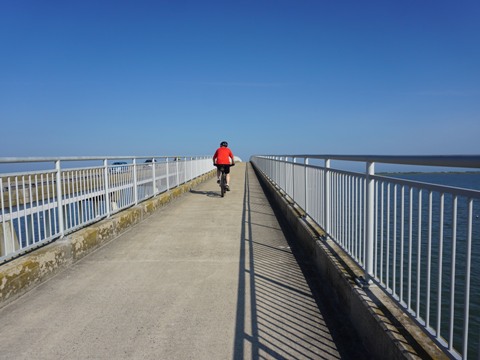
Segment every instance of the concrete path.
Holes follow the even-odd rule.
[[[215,179],[210,180],[156,213],[134,228],[22,297],[0,310],[0,359],[313,359],[358,359],[367,358],[347,326],[322,304],[322,295],[292,249],[250,166],[243,163],[232,168],[231,190],[221,199]]]

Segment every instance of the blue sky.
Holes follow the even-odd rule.
[[[445,0],[344,0],[166,1],[100,1],[0,0],[0,119],[2,126],[0,156],[211,155],[222,140],[228,141],[234,153],[246,160],[253,154],[309,153],[314,154],[480,154],[480,2]]]

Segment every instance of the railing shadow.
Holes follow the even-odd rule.
[[[244,205],[242,219],[238,290],[234,352],[233,359],[258,359],[262,358],[289,359],[305,358],[310,359],[367,359],[363,347],[349,327],[333,316],[336,310],[327,308],[321,300],[325,295],[319,290],[318,281],[305,264],[301,255],[289,240],[288,231],[279,224],[271,207],[253,171],[247,166],[245,177]]]

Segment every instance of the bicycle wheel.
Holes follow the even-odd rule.
[[[225,173],[222,172],[221,176],[220,185],[221,193],[221,197],[224,197],[225,193],[226,183]]]

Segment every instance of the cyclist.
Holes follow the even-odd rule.
[[[230,166],[235,165],[234,158],[232,151],[228,148],[228,144],[226,141],[222,141],[219,148],[216,151],[213,157],[213,162],[217,169],[217,183],[220,183],[220,176],[221,174],[220,167],[223,166],[225,170],[226,178],[226,191],[230,191],[229,185],[230,179]]]

